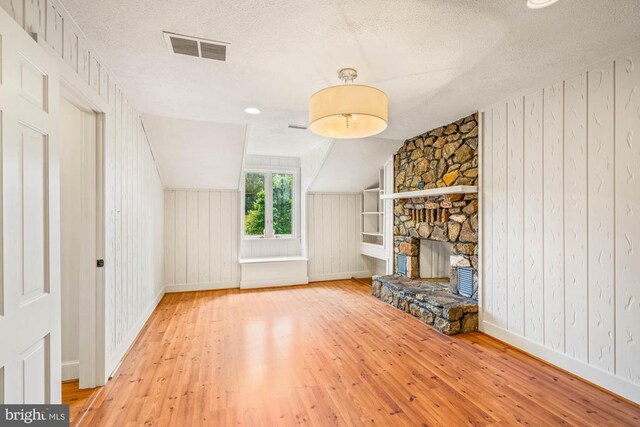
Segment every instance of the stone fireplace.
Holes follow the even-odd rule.
[[[421,275],[421,248],[429,250],[433,245],[421,245],[421,239],[449,243],[451,247],[449,278],[452,292],[457,293],[457,267],[471,267],[473,271],[473,298],[477,300],[477,271],[478,211],[477,194],[452,194],[431,198],[400,199],[395,201],[394,218],[394,234],[395,272],[403,271],[405,276],[412,279],[433,278]],[[395,192],[402,192],[459,185],[477,185],[478,171],[478,138],[477,115],[473,114],[446,126],[440,127],[417,137],[407,140],[395,156]],[[399,268],[399,262],[406,262],[406,268]]]
[[[478,202],[477,193],[454,193],[431,197],[395,199],[394,204],[394,275],[378,278],[374,282],[373,294],[386,300],[437,327],[442,333],[453,334],[477,329],[478,261],[477,251],[478,233]],[[394,157],[395,178],[394,183],[394,192],[399,193],[456,186],[476,186],[478,178],[478,126],[476,113],[448,125],[437,128],[406,141]],[[458,289],[459,276],[465,287]],[[466,296],[461,296],[461,290],[469,292]],[[420,315],[422,309],[429,313]]]

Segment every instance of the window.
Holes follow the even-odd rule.
[[[244,198],[244,233],[246,237],[285,237],[294,235],[294,216],[295,211],[294,198],[295,174],[291,172],[269,171],[250,171],[245,173]]]

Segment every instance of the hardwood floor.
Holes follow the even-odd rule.
[[[84,389],[79,389],[79,384],[78,380],[72,380],[62,382],[62,403],[70,405],[69,406],[70,425],[73,426],[77,425],[93,402],[102,388]]]
[[[246,291],[232,290],[166,294],[112,380],[105,386],[83,420],[83,425],[131,426],[148,425],[192,426],[197,425],[358,425],[372,423],[383,425],[510,425],[520,423],[534,425],[640,425],[639,408],[480,333],[447,338],[416,319],[370,296],[370,288],[353,280],[314,283],[306,286]]]

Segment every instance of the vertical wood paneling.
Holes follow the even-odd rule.
[[[23,0],[0,0],[0,6],[17,22],[22,26],[24,21],[24,15]]]
[[[235,283],[240,280],[240,267],[238,263],[239,259],[239,240],[237,237],[240,231],[240,192],[231,192],[231,205],[229,211],[231,214],[231,225],[228,232],[230,236],[231,242],[230,258],[231,282]]]
[[[640,384],[640,282],[638,271],[640,264],[640,54],[636,53],[615,62],[615,171],[615,266],[616,274],[615,278],[616,336],[615,366],[618,375],[636,384]]]
[[[348,223],[349,219],[348,202],[348,196],[342,193],[339,197],[339,236],[343,236],[348,235]],[[349,256],[340,256],[339,263],[339,271],[349,271]],[[348,254],[348,239],[338,239],[339,251],[340,254]]]
[[[483,322],[485,329],[507,341],[632,399],[640,395],[640,288],[637,270],[640,263],[640,183],[640,52],[635,52],[525,96],[523,123],[513,122],[512,109],[516,117],[521,96],[509,102],[507,124],[497,116],[496,106],[484,110],[482,191],[483,255]],[[507,218],[508,238],[506,244],[498,242],[502,220],[497,201],[503,191],[497,180],[503,173],[501,155],[497,155],[504,132],[508,135]],[[496,275],[506,247],[509,275],[508,330],[496,319],[499,309],[501,285]],[[524,270],[524,314],[521,318],[513,297],[517,293],[517,270]],[[520,161],[518,136],[522,124],[524,144]],[[524,334],[516,321],[516,316],[523,320]],[[525,253],[521,261],[518,251],[521,247]],[[516,230],[524,228],[523,236]]]
[[[176,206],[175,247],[175,282],[180,284],[187,283],[187,195],[186,191],[175,191]]]
[[[98,60],[92,55],[90,57],[89,80],[91,88],[98,94],[100,93],[100,70],[101,66]],[[131,130],[137,130],[132,123]],[[134,141],[134,139],[131,140]]]
[[[175,265],[175,223],[176,219],[175,214],[176,209],[175,204],[175,191],[166,191],[164,195],[164,203],[165,207],[164,216],[164,275],[163,279],[165,283],[175,283],[174,267]]]
[[[111,308],[113,311],[112,316],[115,321],[113,337],[112,336],[113,345],[112,352],[115,351],[117,343],[121,342],[121,327],[122,317],[117,314],[117,307],[122,307],[122,244],[123,240],[122,229],[123,210],[122,197],[122,189],[123,185],[122,174],[123,157],[122,154],[122,94],[118,88],[116,93],[115,120],[116,124],[115,131],[115,139],[114,143],[116,147],[115,172],[116,187],[115,191],[116,205],[115,245],[116,245],[114,296],[114,302]]]
[[[489,109],[482,113],[484,116],[483,121],[484,125],[483,134],[483,155],[482,180],[483,186],[481,191],[483,192],[482,203],[483,214],[482,218],[483,260],[483,284],[482,288],[483,296],[483,321],[493,322],[493,261],[490,255],[493,244],[493,175],[493,110]]]
[[[82,80],[88,84],[89,80],[90,58],[90,52],[86,40],[82,37],[78,36],[78,40],[77,67],[77,74]]]
[[[508,186],[507,206],[508,228],[507,245],[509,253],[508,284],[508,300],[509,304],[508,325],[509,330],[524,335],[524,264],[523,260],[524,252],[523,244],[524,224],[523,220],[524,210],[524,97],[519,97],[508,103],[508,176],[507,180]]]
[[[45,35],[45,26],[46,8],[45,6],[46,0],[25,0],[24,5],[25,21],[24,28],[27,33],[41,37]],[[73,34],[73,31],[68,33]]]
[[[186,226],[187,234],[186,256],[187,264],[187,283],[198,283],[199,271],[198,263],[199,259],[198,249],[199,245],[198,212],[198,195],[197,191],[187,191],[187,222]]]
[[[587,246],[587,107],[586,97],[587,93],[586,72],[566,81],[565,86],[565,126],[564,133],[565,137],[564,160],[565,222],[564,240],[565,244],[565,313],[566,353],[577,359],[587,363],[587,291],[588,287]]]
[[[201,285],[205,287],[235,287],[239,285],[238,243],[239,235],[239,204],[238,192],[230,191],[198,190],[165,190],[165,204],[172,204],[171,199],[175,196],[175,216],[165,215],[165,230],[175,230],[175,238],[165,240],[165,255],[175,259],[175,274],[167,275],[164,280],[165,285],[175,286],[188,285]],[[172,259],[165,259],[165,263],[172,264]]]
[[[588,199],[589,221],[588,225],[589,263],[589,360],[591,364],[607,371],[614,371],[614,364],[614,270],[613,256],[614,248],[614,150],[613,129],[614,123],[613,106],[613,64],[588,72]]]
[[[358,198],[354,197],[347,197],[347,229],[346,236],[353,236],[360,232],[361,228],[359,222],[361,215],[357,205]],[[357,271],[362,268],[357,264],[360,258],[358,244],[359,246],[359,235],[358,238],[351,238],[347,239],[348,267],[348,271]]]
[[[62,58],[63,54],[62,50],[63,44],[63,19],[60,11],[62,8],[55,2],[51,1],[47,1],[46,28],[46,41]]]
[[[495,324],[503,327],[507,326],[508,300],[507,276],[508,272],[507,257],[507,137],[507,104],[498,104],[493,109],[493,136],[494,140],[493,155],[493,195],[492,199],[493,205],[493,243],[492,247],[493,273],[493,320]]]
[[[310,280],[323,280],[333,278],[350,277],[366,270],[364,260],[360,252],[360,228],[359,224],[361,213],[361,195],[352,193],[334,194],[310,193],[307,198],[309,257],[308,271]]]
[[[323,221],[323,200],[322,195],[308,194],[308,200],[313,198],[314,202],[314,212],[308,211],[313,218],[313,222],[315,223],[315,227],[309,230],[309,236],[312,236],[315,243],[315,255],[314,259],[310,259],[309,264],[315,265],[314,269],[318,275],[325,272],[324,259],[324,244]]]
[[[543,223],[543,140],[543,96],[541,90],[525,97],[525,113],[524,168],[525,195],[525,209],[526,215],[524,227],[524,250],[525,270],[524,274],[525,292],[525,315],[528,320],[525,324],[525,336],[536,342],[543,342],[544,338],[543,321]]]
[[[331,221],[332,217],[331,215],[332,211],[332,201],[333,195],[325,194],[321,196],[322,198],[322,230],[324,238],[322,251],[324,267],[328,273],[332,273],[332,250],[331,246],[333,242],[332,239],[331,227],[332,225]]]
[[[315,250],[315,246],[316,234],[309,231],[315,229],[316,224],[315,219],[315,215],[312,214],[315,212],[315,199],[311,196],[306,196],[307,204],[307,210],[306,208],[307,216],[307,244],[308,246],[307,255],[309,259],[314,259],[316,255]],[[308,265],[308,276],[313,277],[317,272],[317,264],[309,262]]]
[[[199,191],[198,194],[198,256],[198,270],[199,268],[198,282],[203,283],[209,283],[209,263],[210,259],[209,244],[210,246],[209,238],[210,234],[209,223],[209,192],[205,191]]]
[[[223,192],[221,195],[221,201],[222,209],[221,218],[222,242],[225,242],[221,247],[221,279],[223,282],[227,282],[231,281],[232,267],[232,261],[231,244],[233,239],[237,239],[238,233],[231,230],[231,217],[238,212],[232,208],[231,193],[229,192]]]
[[[330,198],[331,202],[330,204],[331,220],[330,226],[331,246],[330,250],[331,256],[331,269],[332,273],[340,273],[340,260],[341,256],[340,247],[341,238],[340,229],[340,196],[336,197],[335,196]]]
[[[121,263],[121,290],[119,304],[121,310],[119,313],[122,320],[120,324],[120,339],[124,339],[129,323],[128,299],[129,287],[129,246],[130,242],[129,225],[129,187],[130,183],[129,176],[129,138],[130,134],[129,108],[127,100],[123,97],[121,100],[121,119],[122,123],[121,134],[121,152],[122,172],[121,179],[122,183],[121,187],[122,213],[122,226],[121,236],[122,240]]]
[[[222,237],[220,217],[222,213],[221,204],[221,192],[211,191],[209,194],[210,206],[209,215],[209,231],[210,239],[209,243],[210,261],[210,280],[213,282],[219,282],[222,280],[221,271],[221,245],[223,242]],[[176,281],[172,283],[183,283]]]
[[[562,82],[544,89],[544,119],[543,142],[544,172],[543,192],[544,220],[543,225],[544,235],[544,304],[545,344],[556,350],[564,352],[564,270],[563,231],[564,213],[563,180],[563,110],[564,84]]]

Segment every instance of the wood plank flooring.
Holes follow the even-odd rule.
[[[105,386],[83,420],[83,425],[129,426],[150,425],[170,426],[227,425],[358,425],[374,423],[387,426],[416,425],[458,426],[463,425],[640,425],[639,408],[480,333],[447,338],[416,319],[370,296],[370,287],[353,280],[314,283],[306,286],[245,291],[231,290],[167,294],[153,314],[113,379]]]
[[[62,403],[69,405],[70,426],[78,425],[82,418],[97,396],[101,389],[100,387],[91,389],[79,389],[79,380],[72,380],[62,382]]]

